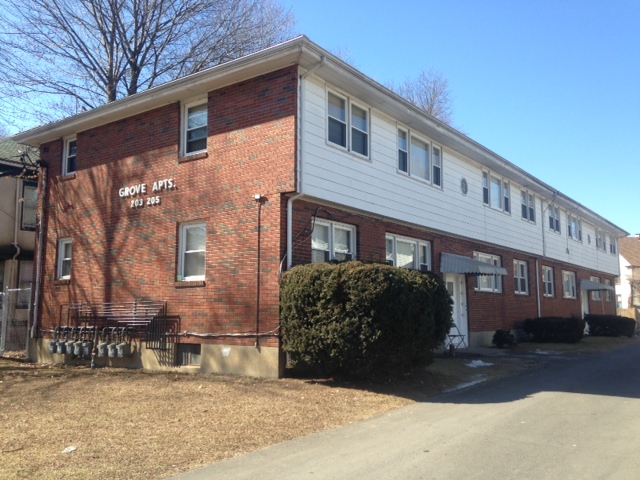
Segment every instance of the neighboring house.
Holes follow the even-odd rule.
[[[37,208],[37,173],[28,162],[26,166],[22,161],[24,147],[11,140],[4,139],[0,141],[0,293],[8,289],[29,288],[32,282]],[[38,156],[36,151],[32,156]]]
[[[619,271],[617,244],[626,231],[452,128],[436,120],[302,36],[288,42],[17,136],[15,140],[39,147],[48,168],[45,185],[43,263],[36,317],[38,336],[31,355],[50,360],[47,347],[56,327],[82,321],[87,328],[117,321],[114,308],[156,302],[166,306],[166,316],[149,319],[150,337],[135,343],[135,355],[119,364],[157,368],[173,365],[199,365],[198,370],[278,377],[284,368],[279,333],[279,283],[281,271],[304,263],[354,259],[430,271],[442,276],[454,300],[454,318],[468,345],[489,345],[496,329],[519,329],[525,319],[540,316],[580,316],[587,312],[615,313],[612,284]],[[179,321],[172,336],[165,336],[170,320]],[[164,340],[176,343],[172,351],[160,350]]]
[[[640,312],[640,234],[639,236],[622,238],[619,240],[620,254],[620,275],[616,282],[616,299],[618,314],[630,317],[638,320]]]

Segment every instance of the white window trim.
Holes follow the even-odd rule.
[[[617,239],[612,233],[609,238],[609,252],[613,255],[617,255]]]
[[[555,284],[554,271],[552,267],[544,266],[543,264],[542,268],[543,286],[543,297],[555,297]],[[550,285],[550,293],[547,293],[546,285],[548,284]]]
[[[194,222],[188,223],[181,224],[179,228],[178,257],[178,270],[177,281],[204,281],[206,278],[206,238],[207,236],[206,223],[202,222]],[[204,251],[205,256],[204,275],[195,275],[185,276],[185,270],[186,266],[185,257],[188,252]],[[186,237],[187,231],[192,228],[204,228],[205,232],[205,246],[204,250],[200,250],[186,251]]]
[[[581,219],[571,213],[567,213],[567,229],[568,237],[578,242],[582,243],[582,224]],[[575,223],[575,233],[574,235],[573,228]]]
[[[568,271],[562,270],[563,294],[563,298],[568,299],[577,299],[576,281],[576,277],[575,272]],[[569,289],[566,288],[568,283]]]
[[[483,205],[493,210],[502,212],[506,214],[511,214],[512,207],[510,187],[510,181],[507,179],[488,170],[482,170],[482,177]],[[492,179],[498,180],[500,189],[499,196],[500,205],[498,206],[493,205],[492,198]]]
[[[36,183],[23,181],[22,184],[22,190],[20,214],[20,222],[22,230],[34,230],[37,225],[37,200],[38,188]],[[27,188],[34,189],[36,198],[35,201],[35,205],[28,205],[28,200],[25,195],[25,191]],[[25,224],[25,208],[31,208],[34,212],[34,224]]]
[[[387,241],[392,240],[392,252],[386,252],[386,259],[388,264],[398,266],[397,255],[397,242],[399,241],[407,243],[411,243],[415,245],[415,252],[412,269],[423,271],[431,271],[432,266],[431,259],[431,242],[423,240],[391,234],[386,234],[385,239]],[[422,248],[426,248],[426,263],[421,262],[421,254]]]
[[[536,222],[536,209],[535,194],[532,193],[526,190],[521,190],[521,219],[530,223],[535,224]],[[525,210],[525,215],[523,215],[523,207]]]
[[[326,108],[325,123],[326,129],[325,142],[331,146],[348,152],[360,158],[367,159],[371,159],[371,112],[370,108],[365,106],[357,101],[355,101],[350,97],[337,92],[328,88],[326,91]],[[345,141],[346,145],[344,146],[329,140],[329,121],[330,117],[329,110],[329,95],[333,95],[345,101],[345,120],[339,119],[335,117],[331,117],[345,125],[346,135]],[[365,155],[353,150],[353,128],[366,134],[366,146],[367,154]],[[354,126],[352,119],[353,112],[352,107],[354,106],[366,112],[366,123],[367,131],[365,132]]]
[[[328,246],[328,250],[322,250],[328,253],[328,261],[341,260],[356,260],[356,228],[352,225],[342,223],[316,219],[314,223],[314,230],[316,226],[323,226],[327,227],[329,231]],[[335,229],[341,229],[350,231],[350,243],[348,252],[337,252],[334,239],[335,239]],[[313,230],[312,235],[311,239],[313,239]]]
[[[475,290],[480,291],[496,293],[502,293],[502,275],[478,275],[476,278],[476,283]],[[474,259],[482,262],[501,267],[502,265],[502,260],[500,256],[479,252],[474,252]],[[491,286],[489,288],[481,287],[480,282],[481,277],[485,277],[490,278],[490,282]]]
[[[412,130],[403,126],[397,125],[396,138],[397,149],[396,162],[396,168],[398,173],[408,176],[421,182],[426,183],[436,188],[443,189],[444,163],[444,152],[442,146],[436,144],[428,138],[418,134],[414,134]],[[425,144],[428,155],[428,164],[426,167],[427,178],[413,174],[411,170],[411,147],[413,139]],[[399,163],[399,158],[400,150],[406,154],[406,170],[401,169]],[[399,132],[403,132],[406,136],[406,150],[401,150],[399,141],[400,137]],[[435,162],[435,151],[439,151],[439,166]],[[439,170],[439,183],[435,183],[436,174],[436,170]]]
[[[73,259],[73,242],[71,238],[63,238],[58,241],[58,253],[57,272],[56,276],[58,280],[67,280],[71,278],[72,265]],[[71,256],[68,258],[64,257],[64,253],[66,245],[71,245]],[[64,264],[67,259],[69,262],[69,274],[63,274]]]
[[[195,100],[182,103],[181,118],[180,150],[181,157],[186,157],[199,154],[208,151],[208,146],[203,149],[189,152],[187,152],[187,139],[188,113],[189,109],[203,105],[207,105],[207,146],[208,144],[209,123],[208,118],[208,98],[202,98]]]
[[[602,229],[600,229],[596,227],[595,230],[595,237],[596,249],[601,250],[605,252],[607,251],[607,246],[606,241],[607,233]]]
[[[515,293],[519,295],[528,295],[529,293],[528,265],[527,261],[517,260],[513,260],[514,269]],[[524,278],[525,288],[523,291],[521,288],[521,282]],[[524,266],[524,276],[520,276],[521,271]]]
[[[66,137],[64,140],[63,148],[62,175],[65,176],[69,176],[75,174],[77,169],[77,138],[74,134],[74,136]],[[75,163],[75,167],[73,170],[69,170],[69,160],[70,156],[69,153],[70,147],[72,142],[75,142],[76,148]]]
[[[549,221],[548,226],[550,230],[556,233],[561,234],[562,229],[561,226],[561,222],[560,211],[559,207],[553,204],[549,204],[548,209],[548,219]]]

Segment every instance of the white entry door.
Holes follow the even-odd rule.
[[[446,273],[444,278],[447,289],[453,300],[453,321],[461,335],[464,335],[464,345],[460,345],[460,347],[467,346],[469,345],[469,337],[466,300],[465,275],[459,274]],[[459,333],[453,328],[450,333],[453,335]]]
[[[590,313],[589,308],[589,294],[588,290],[580,289],[581,301],[582,313],[582,317],[583,319],[586,315]]]

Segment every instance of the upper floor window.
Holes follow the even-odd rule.
[[[206,225],[203,223],[193,223],[180,225],[178,273],[178,281],[200,281],[205,280],[206,248]]]
[[[552,297],[555,295],[554,276],[554,272],[552,267],[542,266],[543,288],[543,295],[546,297]]]
[[[571,238],[578,241],[582,241],[582,229],[581,220],[571,214],[567,214],[567,230],[569,238]]]
[[[560,231],[560,208],[550,203],[549,207],[549,229],[558,233],[562,232]]]
[[[208,126],[208,109],[207,100],[183,105],[182,134],[182,156],[207,151]]]
[[[407,130],[398,127],[398,170],[431,183],[436,186],[442,187],[442,149],[435,145],[412,134]]]
[[[617,240],[615,236],[614,235],[610,235],[609,245],[609,249],[611,254],[617,254]]]
[[[59,279],[70,279],[71,273],[72,251],[72,239],[67,238],[59,240],[58,249],[57,277]]]
[[[386,259],[388,264],[399,267],[419,270],[423,272],[431,270],[431,253],[430,242],[424,241],[392,235],[386,235]]]
[[[316,220],[314,224],[313,230],[311,238],[312,244],[312,263],[321,263],[334,260],[339,261],[347,261],[355,259],[355,227],[350,225],[342,224],[331,222]]]
[[[71,175],[76,172],[77,166],[77,142],[76,137],[72,137],[65,139],[64,143],[63,158],[63,168],[62,172],[63,176]]]
[[[24,230],[34,230],[37,222],[37,186],[35,183],[25,182],[23,184],[21,216],[21,228]]]
[[[566,271],[562,271],[563,285],[563,298],[570,298],[574,299],[577,298],[576,287],[576,279],[575,272]]]
[[[607,250],[606,243],[606,235],[605,231],[596,227],[595,232],[595,236],[596,248],[605,251]]]
[[[498,176],[489,172],[483,171],[483,202],[492,208],[510,213],[510,191],[509,182]]]
[[[528,271],[527,262],[519,260],[514,260],[514,269],[515,289],[515,293],[520,294],[529,294],[528,285]]]
[[[502,292],[502,276],[497,274],[495,275],[478,275],[477,278],[476,290],[492,292],[498,293]],[[478,252],[474,252],[474,258],[479,261],[496,266],[501,266],[501,257],[494,255]]]
[[[328,141],[339,146],[363,156],[368,157],[369,153],[369,114],[368,110],[353,103],[346,98],[338,95],[332,92],[328,92]]]
[[[599,290],[593,290],[591,293],[591,299],[595,301],[600,301],[601,299],[601,294]],[[600,280],[599,277],[591,276],[590,279],[592,282],[599,283]]]
[[[535,223],[535,197],[533,194],[523,190],[521,193],[521,215],[522,219]]]

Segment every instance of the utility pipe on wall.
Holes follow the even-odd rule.
[[[33,296],[33,319],[30,338],[35,338],[37,333],[40,298],[41,279],[42,267],[42,256],[44,237],[44,215],[46,195],[47,175],[48,167],[46,163],[41,161],[39,165],[41,173],[42,190],[42,197],[40,200],[40,207],[38,223],[38,247],[36,261],[35,293]]]

